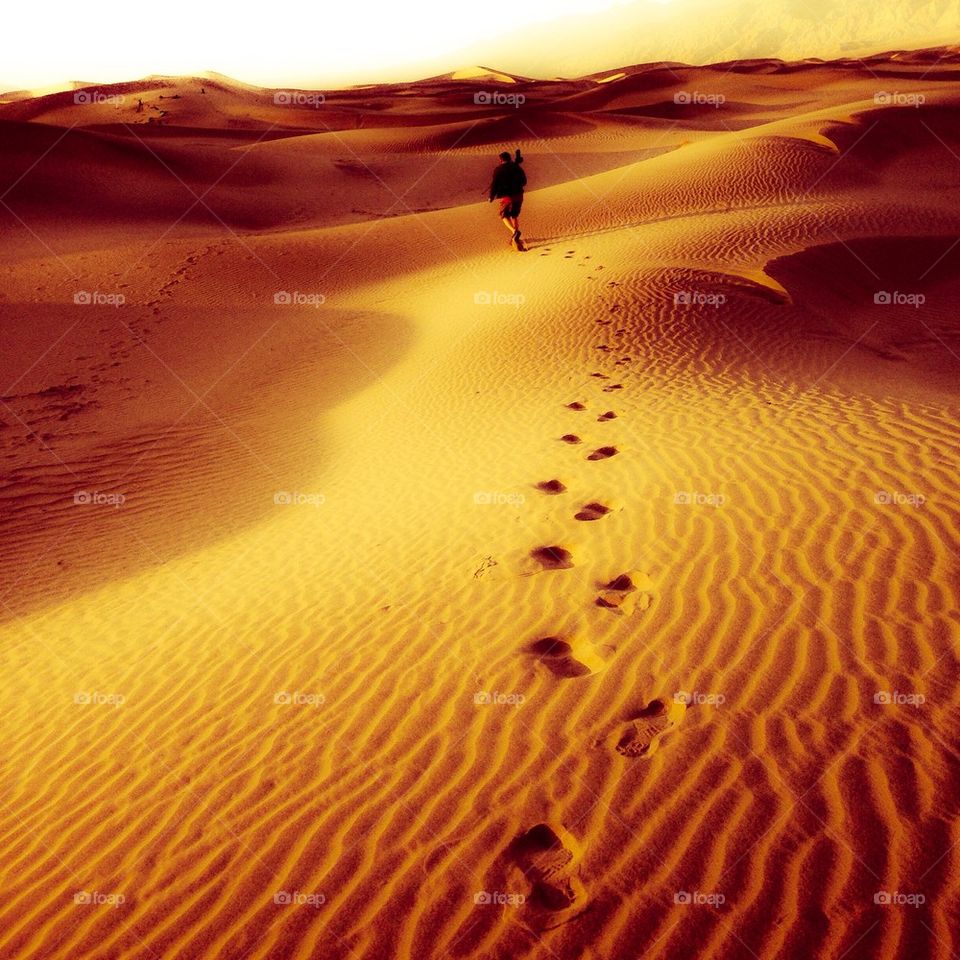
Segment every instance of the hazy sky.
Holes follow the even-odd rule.
[[[186,74],[215,70],[248,82],[276,86],[300,80],[376,80],[404,66],[432,62],[469,45],[546,20],[600,11],[624,0],[433,0],[286,0],[275,3],[211,3],[200,0],[161,0],[155,3],[103,0],[49,3],[18,0],[4,9],[0,54],[0,81],[27,88],[73,79],[113,82],[137,78],[151,73]],[[627,0],[649,6],[653,0]]]
[[[578,75],[634,63],[663,59],[702,63],[737,57],[776,56],[835,56],[848,50],[864,51],[955,42],[960,32],[960,0],[477,0],[287,0],[276,4],[208,3],[198,0],[162,0],[154,4],[114,0],[83,2],[16,0],[4,9],[0,46],[0,89],[36,88],[67,81],[112,82],[154,74],[194,74],[214,70],[253,84],[322,88],[362,82],[413,79],[476,64],[537,76]]]

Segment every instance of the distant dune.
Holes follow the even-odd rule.
[[[21,960],[453,960],[783,960],[954,957],[960,948],[958,775],[960,592],[960,100],[958,47],[827,61],[773,57],[697,66],[661,61],[549,81],[482,66],[405,84],[322,91],[262,89],[215,74],[92,85],[0,102],[0,564],[0,703],[0,957]],[[529,181],[521,218],[527,252],[515,252],[485,193],[498,152],[522,148]],[[788,11],[816,33],[817,4]],[[756,7],[756,35],[784,6]]]

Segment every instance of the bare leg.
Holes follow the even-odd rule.
[[[516,223],[516,218],[510,217],[503,217],[502,221],[507,228],[513,234],[517,228]]]

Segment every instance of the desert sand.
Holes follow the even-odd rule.
[[[2,441],[0,820],[0,958],[484,958],[944,958],[958,952],[958,703],[960,395],[960,53],[941,49],[856,61],[625,67],[571,82],[530,81],[480,67],[410,85],[281,96],[221,77],[166,78],[38,96],[10,95],[0,106],[0,437]],[[483,195],[497,152],[522,147],[530,184],[522,219],[529,251],[518,255]]]

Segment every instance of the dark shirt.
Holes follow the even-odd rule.
[[[521,166],[513,161],[508,161],[498,165],[494,170],[489,193],[491,200],[498,198],[516,196],[523,193],[523,189],[527,182],[526,176]]]

